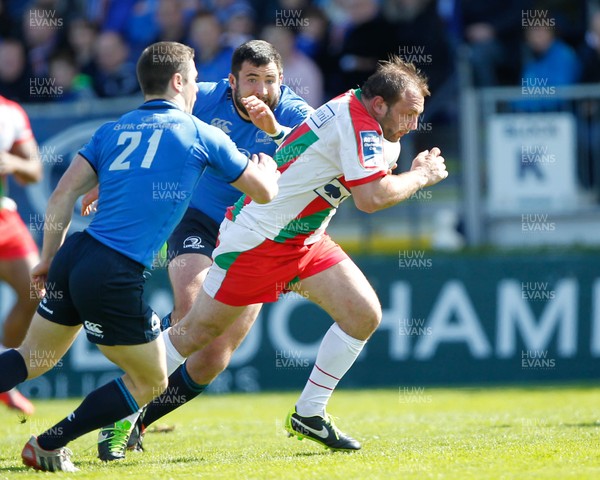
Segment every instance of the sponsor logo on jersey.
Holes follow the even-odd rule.
[[[184,248],[201,249],[206,247],[202,245],[202,241],[201,237],[197,236],[189,236],[184,240],[183,247]]]
[[[217,118],[213,118],[210,123],[213,126],[222,130],[224,133],[229,134],[231,131],[230,126],[231,128],[232,122],[223,119]]]
[[[272,138],[267,135],[264,131],[260,130],[258,130],[256,134],[255,141],[258,144],[265,144],[273,142]]]
[[[381,156],[383,151],[382,143],[380,135],[375,131],[361,131],[360,134],[361,142],[361,146],[363,154],[363,164],[365,167],[376,166],[377,158]]]
[[[317,128],[321,128],[324,124],[331,120],[335,115],[335,114],[328,104],[322,106],[313,113],[310,118]]]
[[[102,329],[102,325],[88,321],[84,321],[83,326],[87,333],[100,338],[103,338],[104,336]]]
[[[347,198],[352,194],[337,178],[335,178],[325,185],[314,190],[315,193],[321,197],[326,201],[332,206],[336,208]]]

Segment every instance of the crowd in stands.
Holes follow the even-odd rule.
[[[435,95],[454,76],[457,52],[466,51],[472,67],[472,80],[475,86],[521,85],[529,79],[541,78],[550,85],[556,86],[581,82],[600,82],[600,6],[594,1],[548,0],[38,0],[0,0],[0,94],[20,102],[63,102],[92,97],[117,97],[138,92],[134,63],[144,47],[158,40],[180,41],[195,47],[199,81],[215,81],[228,76],[232,49],[250,38],[263,38],[273,43],[280,51],[284,60],[284,81],[314,106],[350,88],[358,86],[374,69],[378,60],[396,54],[415,64],[429,76],[431,90]],[[532,107],[524,102],[520,107],[526,110]]]

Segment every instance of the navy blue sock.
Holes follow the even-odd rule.
[[[120,378],[114,380],[90,393],[73,413],[43,433],[38,438],[38,443],[43,449],[52,450],[65,446],[69,442],[84,434],[115,422],[131,414],[139,409],[137,403]]]
[[[14,349],[10,349],[0,354],[0,370],[2,374],[0,377],[0,392],[5,392],[10,390],[27,379],[28,373],[26,364],[24,359],[18,351]]]
[[[168,314],[164,316],[161,320],[161,331],[163,331],[167,329],[171,326],[171,313],[173,312],[169,312]]]
[[[202,393],[208,385],[200,385],[193,381],[186,370],[186,363],[182,363],[169,377],[169,381],[167,389],[159,396],[149,403],[143,418],[143,425],[146,427],[167,414],[191,400]]]

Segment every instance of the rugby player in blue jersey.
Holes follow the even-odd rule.
[[[277,146],[292,127],[298,125],[312,112],[312,108],[288,87],[282,84],[283,72],[281,56],[272,45],[262,40],[251,40],[238,47],[233,53],[230,77],[219,82],[202,82],[198,84],[199,89],[193,113],[198,118],[223,130],[247,156],[261,152],[273,155]],[[189,311],[201,287],[207,272],[212,263],[211,256],[214,249],[220,224],[228,207],[234,204],[240,196],[240,191],[231,187],[216,169],[208,167],[201,178],[183,219],[168,240],[169,277],[174,291],[174,310],[162,322],[174,325]],[[227,366],[233,353],[252,326],[260,308],[259,304],[247,311],[230,326],[224,334],[202,350],[195,353],[170,376],[167,392],[149,404],[141,420],[138,412],[101,430],[98,439],[98,456],[103,460],[110,461],[124,458],[127,442],[132,449],[141,449],[142,432],[145,427],[199,395]],[[88,204],[93,195],[83,205]]]
[[[90,141],[77,155],[57,186],[49,201],[40,263],[32,271],[32,278],[45,293],[22,346],[0,354],[0,393],[46,372],[64,355],[83,325],[89,340],[125,372],[124,376],[112,381],[89,394],[75,411],[37,437],[32,436],[23,449],[21,456],[26,465],[44,471],[76,471],[66,445],[79,436],[131,414],[150,401],[167,387],[165,348],[160,332],[160,320],[143,299],[144,269],[182,218],[200,176],[206,167],[215,167],[225,180],[264,204],[276,196],[278,175],[274,161],[266,155],[249,160],[224,133],[190,115],[198,92],[193,49],[175,42],[161,42],[145,48],[137,64],[137,74],[146,101],[141,107],[99,128]],[[65,239],[75,200],[98,183],[100,191],[98,212],[88,228]],[[154,195],[166,185],[173,187],[172,195]],[[54,362],[33,362],[42,354]]]

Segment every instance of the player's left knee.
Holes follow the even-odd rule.
[[[187,353],[186,357],[195,351],[199,351],[223,333],[224,329],[221,325],[213,323],[211,324],[205,324],[200,327],[193,328],[186,332],[188,341],[193,347],[193,352],[179,352],[183,354]]]
[[[227,352],[223,352],[222,354],[216,355],[209,359],[206,366],[207,373],[211,374],[214,377],[218,376],[222,372],[226,369],[229,363],[230,357]]]
[[[378,303],[370,305],[366,312],[363,323],[365,328],[371,333],[372,333],[377,329],[381,322],[382,318],[382,312],[381,307]]]
[[[350,335],[356,338],[367,340],[379,325],[382,317],[381,307],[377,304],[368,303],[359,308],[353,310],[351,315],[338,322],[343,330]]]
[[[222,372],[226,369],[229,364],[232,353],[231,351],[224,349],[216,351],[209,348],[206,348],[194,356],[189,358],[187,364],[188,372],[196,383],[208,383],[218,376]]]

